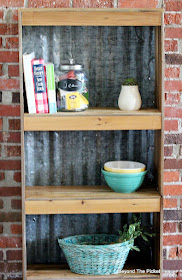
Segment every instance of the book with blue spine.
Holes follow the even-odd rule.
[[[34,59],[31,61],[32,67],[33,78],[34,86],[35,100],[36,108],[36,112],[39,113],[47,113],[49,112],[48,107],[47,85],[46,81],[45,64],[44,59]]]

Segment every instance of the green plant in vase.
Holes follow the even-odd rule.
[[[122,85],[129,86],[137,86],[138,84],[136,79],[131,77],[132,78],[128,78],[123,81]]]
[[[120,110],[129,111],[136,111],[140,109],[141,107],[142,102],[140,94],[138,87],[138,84],[135,78],[130,77],[126,79],[125,79],[123,83],[122,84],[120,94],[118,100],[118,105]]]

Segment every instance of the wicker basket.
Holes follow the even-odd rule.
[[[59,244],[61,248],[62,248],[71,271],[75,273],[81,274],[92,275],[105,275],[116,274],[120,273],[124,265],[129,253],[130,249],[133,244],[133,240],[121,243],[111,244],[118,241],[118,235],[95,234],[97,235],[85,235],[73,236],[62,239],[58,239]]]

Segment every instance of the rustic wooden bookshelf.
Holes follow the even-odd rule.
[[[162,235],[163,215],[162,206],[163,184],[163,127],[164,109],[163,72],[163,9],[19,9],[19,35],[20,79],[21,101],[21,134],[22,156],[22,198],[23,250],[23,277],[30,280],[57,279],[145,279],[158,280],[163,273],[158,274],[146,273],[142,274],[136,273],[128,275],[121,274],[108,276],[87,276],[71,273],[68,268],[62,269],[58,266],[38,265],[27,267],[26,242],[26,215],[45,214],[67,214],[110,213],[154,212],[154,224],[157,234],[155,245],[155,251],[156,267],[162,271]],[[146,108],[135,112],[127,112],[114,108],[92,108],[84,112],[76,113],[38,114],[31,115],[24,112],[23,83],[22,56],[22,26],[155,26],[155,92],[157,108],[155,109]],[[39,187],[40,186],[27,187],[25,185],[24,137],[24,131],[70,131],[86,130],[155,130],[155,166],[158,171],[157,182],[157,186],[152,188],[147,186],[131,194],[117,194],[113,192],[107,187],[95,186]]]

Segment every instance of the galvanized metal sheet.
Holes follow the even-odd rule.
[[[28,186],[39,185],[92,185],[102,185],[106,184],[103,176],[101,176],[101,170],[105,162],[115,160],[131,160],[141,162],[147,165],[148,172],[146,178],[146,182],[154,181],[155,177],[154,164],[154,131],[98,131],[82,131],[78,132],[29,132],[25,133],[25,153],[26,183]]]
[[[108,107],[117,106],[117,102],[119,95],[122,81],[126,78],[131,77],[135,77],[139,84],[139,89],[141,94],[143,107],[155,107],[155,33],[153,27],[67,27],[23,27],[23,52],[30,52],[35,51],[36,57],[43,57],[46,62],[54,62],[56,72],[62,63],[68,63],[70,58],[73,57],[76,63],[83,64],[87,74],[89,82],[90,104],[91,107]]]
[[[55,215],[27,216],[27,249],[28,263],[32,264],[43,263],[43,264],[50,263],[58,263],[56,264],[66,263],[64,255],[58,244],[58,238],[80,234],[111,233],[118,234],[118,229],[121,229],[123,225],[127,222],[131,215],[125,214],[101,214],[93,215],[87,214],[89,215]],[[143,267],[147,266],[148,269],[152,264],[153,253],[152,248],[152,244],[144,242],[141,239],[134,243],[139,246],[141,251],[140,253],[136,252],[131,252],[128,259],[128,263],[136,264],[134,268],[139,268],[142,266],[136,266],[140,263]],[[149,225],[153,222],[149,214],[143,214],[143,224],[150,226]]]

